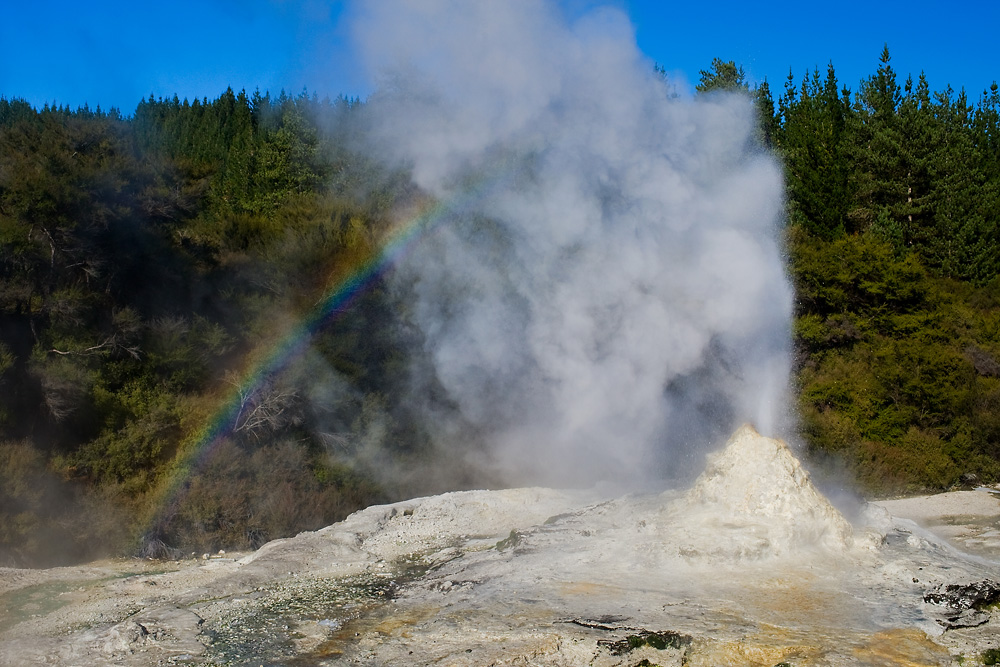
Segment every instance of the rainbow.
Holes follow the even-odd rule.
[[[423,238],[447,220],[468,211],[488,193],[507,182],[506,178],[480,179],[478,184],[462,190],[451,199],[424,206],[415,214],[398,222],[387,235],[380,249],[360,261],[358,266],[328,288],[314,307],[291,328],[262,360],[250,366],[222,406],[200,431],[193,446],[187,447],[181,459],[175,463],[169,481],[160,485],[159,498],[151,504],[155,509],[152,516],[141,526],[140,539],[155,537],[181,506],[189,478],[205,463],[213,450],[234,431],[247,401],[287,368],[289,364],[307,350],[313,337],[381,277]]]

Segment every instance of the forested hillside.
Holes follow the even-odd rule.
[[[800,83],[789,77],[772,120],[774,146],[785,162],[789,202],[788,249],[797,295],[797,384],[804,439],[815,452],[831,455],[844,463],[870,494],[950,487],[966,474],[994,480],[1000,470],[1000,176],[1000,92],[996,83],[975,98],[948,88],[932,93],[924,77],[899,83],[886,48],[875,74],[862,81],[854,93],[840,86],[832,64],[824,76],[813,70]]]
[[[256,547],[267,540],[334,522],[360,506],[422,489],[378,487],[364,452],[385,451],[397,459],[422,456],[428,438],[402,398],[413,334],[405,325],[405,308],[378,278],[315,333],[309,351],[247,393],[243,381],[330,289],[384,245],[393,209],[414,203],[408,176],[378,165],[359,149],[364,103],[226,92],[214,100],[144,99],[131,116],[98,110],[32,106],[0,97],[0,563],[50,564],[114,553],[160,555],[195,550]],[[886,51],[876,72],[852,91],[837,81],[833,67],[788,80],[776,103],[767,84],[750,91],[738,66],[718,60],[703,75],[698,94],[733,88],[755,96],[761,110],[761,143],[784,160],[788,190],[787,248],[796,291],[796,377],[803,439],[814,455],[846,468],[869,494],[947,488],[968,473],[988,482],[1000,475],[1000,98],[996,84],[975,98],[949,89],[933,92],[925,80],[898,82]],[[206,431],[235,395],[239,408],[230,429],[206,447]]]
[[[0,100],[0,235],[3,245],[0,294],[0,353],[2,393],[0,412],[0,561],[46,562],[169,545],[193,549],[256,545],[290,532],[323,526],[383,496],[365,476],[328,455],[364,436],[377,415],[384,430],[388,369],[395,363],[392,315],[377,284],[315,339],[311,354],[246,396],[231,434],[202,453],[204,432],[228,400],[241,389],[242,373],[256,365],[343,272],[377,248],[394,187],[391,178],[346,149],[355,102],[226,93],[214,101],[145,100],[128,119],[115,112],[47,108],[37,111],[20,101]],[[315,370],[327,366],[349,384],[321,416],[312,413],[308,394],[325,380]],[[181,496],[172,512],[162,512],[170,494]],[[184,472],[195,452],[201,457],[193,475]],[[178,476],[186,478],[181,492],[168,490]]]

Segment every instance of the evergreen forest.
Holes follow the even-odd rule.
[[[327,525],[368,504],[444,490],[414,479],[386,488],[361,452],[381,451],[399,461],[419,460],[433,445],[402,397],[415,332],[406,326],[405,305],[380,276],[314,333],[309,350],[248,390],[244,380],[340,280],[376,254],[387,239],[394,211],[417,200],[408,174],[379,165],[360,148],[364,102],[229,91],[212,100],[145,99],[129,117],[116,110],[43,106],[0,97],[0,565],[60,565],[118,553],[164,558],[211,550],[256,548],[268,540]],[[812,459],[837,469],[873,497],[1000,481],[1000,90],[995,82],[981,93],[931,89],[925,78],[900,80],[885,49],[874,73],[851,87],[838,81],[833,66],[788,79],[780,91],[749,85],[737,64],[716,59],[700,78],[698,96],[725,89],[753,96],[759,109],[759,143],[783,160],[787,190],[786,249],[796,292],[794,377],[802,440]],[[214,420],[235,400],[232,423],[206,447]]]

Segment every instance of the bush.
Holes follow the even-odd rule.
[[[831,243],[805,237],[800,232],[790,234],[792,267],[801,301],[794,328],[798,350],[797,378],[803,435],[812,452],[836,455],[858,478],[866,492],[880,494],[949,488],[966,471],[987,479],[996,479],[1000,449],[1000,380],[991,373],[1000,322],[1000,308],[992,298],[992,287],[975,290],[946,279],[927,276],[914,256],[898,257],[880,240],[863,236],[848,236]]]
[[[381,495],[373,484],[345,469],[321,461],[302,444],[288,440],[251,449],[226,439],[216,445],[204,464],[184,485],[174,514],[157,527],[156,533],[165,543],[185,551],[213,551],[219,549],[255,549],[267,541],[304,530],[315,530],[345,518],[349,514],[379,499]]]

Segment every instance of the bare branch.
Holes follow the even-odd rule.
[[[125,345],[120,343],[117,335],[112,335],[106,339],[102,343],[78,350],[60,350],[53,348],[48,351],[64,356],[92,356],[97,354],[103,350],[115,350],[123,352],[138,360],[141,354],[141,348],[137,345]]]
[[[233,427],[234,432],[244,432],[259,440],[264,431],[276,431],[290,422],[290,411],[297,397],[296,390],[275,386],[274,382],[268,381],[255,388],[242,386],[234,374],[227,373],[226,381],[237,388],[240,405]]]

